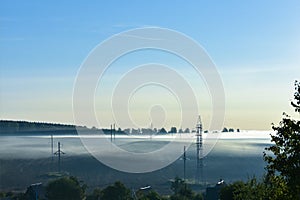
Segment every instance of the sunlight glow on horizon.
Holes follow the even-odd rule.
[[[300,3],[296,1],[283,2],[279,1],[223,2],[219,4],[194,1],[189,2],[173,1],[136,2],[132,5],[122,1],[102,2],[94,2],[93,6],[84,3],[52,2],[41,3],[33,1],[20,2],[2,1],[0,9],[0,119],[7,119],[52,122],[73,124],[72,101],[73,88],[77,73],[83,61],[94,47],[112,35],[126,30],[150,25],[169,28],[184,33],[195,40],[204,47],[215,63],[222,78],[226,97],[226,113],[224,127],[231,128],[262,130],[271,130],[271,123],[277,124],[281,118],[283,111],[293,116],[294,111],[290,104],[294,91],[294,81],[300,79],[300,30],[299,26],[300,16]],[[103,126],[108,127],[113,120],[112,115],[106,105],[110,104],[105,94],[110,94],[115,85],[113,83],[127,70],[139,64],[152,62],[163,63],[172,67],[185,77],[195,92],[199,107],[205,126],[209,126],[211,114],[211,104],[210,97],[204,82],[184,61],[169,55],[150,51],[143,54],[138,52],[123,58],[113,64],[103,81],[103,87],[95,91],[97,115],[105,117],[105,122]],[[148,90],[156,94],[154,90],[147,88],[139,93],[136,99],[138,108],[131,106],[140,126],[147,126],[150,120],[147,106],[156,99],[142,94]],[[164,126],[157,122],[153,127],[165,126],[168,130],[174,119],[174,126],[178,126],[179,118],[169,118]],[[168,109],[173,108],[171,112],[179,114],[174,99],[170,99]],[[191,124],[181,125],[185,128],[191,127],[196,118],[191,116]],[[166,103],[169,97],[167,93],[161,103]],[[90,127],[98,125],[92,124],[85,124]],[[145,106],[141,101],[147,100]],[[163,91],[157,91],[158,95]],[[101,109],[105,112],[100,113]]]

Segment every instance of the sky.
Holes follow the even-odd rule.
[[[224,126],[250,130],[270,130],[272,123],[278,124],[284,112],[294,116],[290,103],[293,96],[295,80],[300,80],[300,1],[183,1],[176,0],[156,1],[51,1],[27,1],[1,0],[0,6],[0,119],[55,122],[73,124],[72,98],[74,83],[82,63],[96,46],[113,35],[133,28],[158,27],[175,30],[190,37],[203,47],[215,64],[222,80],[225,94],[225,113]],[[186,79],[193,89],[199,105],[199,109],[205,128],[211,123],[211,106],[210,94],[201,78],[197,77],[191,66],[175,56],[155,51],[135,52],[113,63],[107,71],[105,77],[99,82],[95,95],[95,113],[101,120],[101,126],[108,127],[117,116],[112,115],[110,96],[114,86],[126,71],[137,65],[154,62],[168,64]],[[169,127],[173,125],[184,128],[192,126],[198,116],[190,116],[190,124],[180,124],[180,102],[168,90],[150,86],[141,88],[128,101],[132,119],[137,127],[148,127],[152,122],[154,127]],[[123,128],[129,125],[122,118],[116,123]],[[85,124],[91,126],[96,124]]]

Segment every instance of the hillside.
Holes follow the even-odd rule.
[[[39,122],[17,121],[7,120],[0,120],[0,133],[1,135],[22,134],[22,135],[27,134],[37,134],[42,135],[47,134],[45,135],[51,134],[55,135],[66,134],[73,134],[77,135],[77,131],[76,128],[84,129],[88,133],[95,133],[95,131],[99,131],[99,129],[94,128],[90,129],[86,127],[72,125],[60,124],[51,123]],[[102,131],[106,134],[110,134],[110,130],[108,129],[102,129]],[[122,131],[116,131],[116,134],[126,134]]]

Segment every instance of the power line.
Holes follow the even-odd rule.
[[[66,154],[62,151],[61,150],[61,145],[59,141],[58,143],[58,149],[54,154],[54,155],[58,155],[58,167],[59,173],[61,170],[61,154]]]

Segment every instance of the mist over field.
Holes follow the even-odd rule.
[[[66,153],[61,156],[61,167],[62,171],[78,177],[83,180],[92,188],[98,186],[105,186],[112,183],[116,180],[120,180],[130,187],[138,188],[148,184],[153,186],[158,191],[165,193],[169,193],[169,181],[176,176],[183,177],[183,164],[182,155],[173,163],[165,168],[153,172],[142,174],[136,174],[120,172],[106,166],[91,156],[82,144],[79,136],[73,135],[58,135],[54,137],[54,149],[56,152],[58,140],[62,145],[62,151]],[[228,182],[232,182],[236,180],[246,180],[250,177],[254,176],[261,177],[265,172],[264,168],[265,164],[262,155],[265,147],[270,146],[270,135],[271,131],[242,131],[238,133],[234,132],[220,133],[220,137],[214,147],[203,160],[204,166],[203,168],[204,180],[207,184],[215,184],[221,177]],[[49,173],[57,171],[58,164],[58,160],[57,156],[51,157],[51,143],[50,136],[40,135],[35,135],[19,136],[15,135],[13,136],[1,136],[0,145],[1,178],[0,188],[4,190],[9,189],[20,189],[26,187],[34,182],[45,182],[50,178]],[[160,136],[137,136],[117,135],[114,143],[122,149],[138,153],[149,152],[162,148],[172,140],[172,136],[168,135]],[[187,179],[194,180],[196,171],[196,146],[194,142],[187,150],[186,173]],[[107,136],[85,136],[92,139],[96,137],[106,140],[111,138]],[[113,155],[108,150],[107,155],[112,159],[118,159],[118,155]],[[209,142],[204,136],[204,145]],[[156,162],[162,158],[157,158]]]

